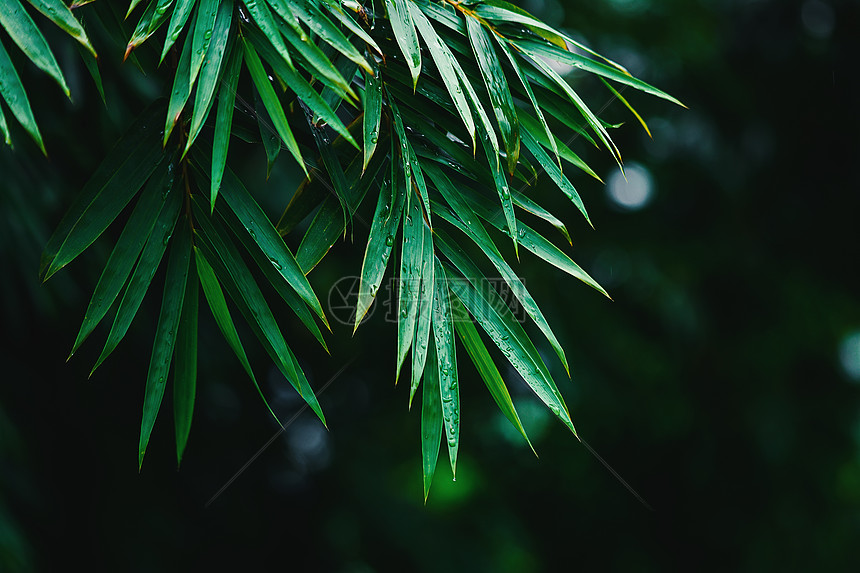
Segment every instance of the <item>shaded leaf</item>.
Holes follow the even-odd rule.
[[[60,68],[43,35],[19,0],[4,0],[3,6],[0,10],[0,24],[19,47],[35,65],[47,73],[58,83],[65,94],[69,96],[70,92]]]
[[[196,391],[197,373],[198,326],[199,284],[197,274],[194,269],[196,265],[193,258],[190,262],[191,267],[189,271],[183,303],[178,326],[175,354],[174,385],[173,399],[174,409],[174,422],[176,442],[177,464],[180,465],[187,442],[192,422]]]

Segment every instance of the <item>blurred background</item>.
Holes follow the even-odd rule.
[[[614,303],[526,254],[517,267],[569,354],[571,382],[549,349],[542,347],[581,434],[652,507],[649,512],[537,402],[512,369],[502,369],[539,456],[538,460],[501,417],[468,360],[460,359],[463,410],[458,478],[455,483],[442,456],[427,506],[422,501],[419,412],[407,410],[408,388],[393,385],[395,332],[380,305],[354,338],[346,325],[333,324],[330,358],[303,328],[286,320],[284,329],[327,413],[328,432],[306,411],[231,481],[278,430],[206,312],[201,332],[201,364],[195,420],[181,470],[176,470],[170,400],[166,399],[140,475],[136,452],[143,390],[159,298],[150,294],[133,329],[114,355],[88,380],[89,370],[100,349],[94,340],[65,363],[91,291],[112,245],[108,237],[44,286],[37,281],[38,255],[65,208],[133,115],[166,90],[161,76],[144,77],[98,32],[109,114],[69,41],[46,29],[76,100],[71,104],[40,73],[21,65],[51,157],[43,160],[19,127],[13,134],[18,149],[0,148],[0,245],[2,325],[0,404],[0,570],[56,570],[78,562],[93,570],[151,571],[272,565],[302,571],[542,571],[793,570],[846,571],[860,563],[860,407],[860,189],[857,182],[860,31],[860,4],[847,0],[524,0],[520,5],[565,30],[686,103],[688,111],[628,90],[624,94],[650,125],[653,141],[618,102],[609,102],[605,118],[626,124],[614,134],[627,163],[625,182],[608,156],[574,143],[607,183],[575,178],[597,229],[593,232],[551,183],[530,192],[568,224],[575,244],[571,256],[610,290]],[[281,158],[267,183],[263,149],[234,142],[230,158],[275,218],[294,192],[288,160]],[[366,236],[356,227],[355,242],[337,245],[310,277],[322,300],[344,273],[358,274]],[[276,371],[262,377],[275,410],[286,420],[298,412],[301,402]],[[593,106],[610,99],[598,83],[581,85]],[[246,345],[259,374],[270,366],[258,346]]]

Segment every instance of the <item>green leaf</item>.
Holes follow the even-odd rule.
[[[70,354],[74,354],[81,344],[101,321],[120,293],[155,225],[173,183],[173,171],[176,166],[164,160],[147,183],[104,268],[90,300],[80,329]]]
[[[220,42],[223,48],[229,36],[229,27],[233,9],[231,0],[200,0],[197,10],[197,17],[192,36],[192,52],[190,66],[190,84],[194,83],[205,59],[209,56],[209,47],[214,35],[215,42]],[[220,26],[217,25],[220,19]]]
[[[382,103],[382,83],[378,76],[378,70],[375,77],[374,74],[365,72],[364,76],[365,80],[363,124],[363,173],[369,163],[377,146],[379,137]]]
[[[547,134],[536,121],[526,113],[520,114],[520,121],[523,128],[529,132],[531,136],[545,147],[552,150],[554,154],[572,164],[597,180],[602,182],[599,176],[574,152],[563,142],[556,137],[549,133],[553,138],[552,142],[548,139]]]
[[[269,262],[296,292],[301,298],[323,321],[327,325],[327,321],[321,305],[310,284],[298,264],[294,256],[275,229],[270,220],[231,170],[227,169],[221,194],[230,210],[235,214],[245,231],[256,243]]]
[[[405,197],[407,191],[405,182],[398,177],[396,181],[387,182],[380,191],[369,234],[361,271],[361,277],[356,310],[354,331],[356,330],[373,302],[380,286],[393,247],[403,208]],[[394,200],[387,189],[388,184],[394,186]]]
[[[503,210],[514,248],[517,259],[519,258],[518,245],[517,220],[515,216],[511,194],[506,175],[502,167],[497,160],[498,156],[494,152],[485,138],[482,137],[481,140],[487,156],[491,173]]]
[[[404,57],[412,78],[413,90],[415,89],[421,70],[421,53],[409,0],[385,0],[387,14],[397,43]]]
[[[193,414],[196,391],[197,371],[198,326],[199,284],[197,274],[194,270],[195,262],[191,259],[190,264],[192,268],[189,272],[183,304],[178,327],[175,353],[174,387],[173,398],[176,441],[177,464],[179,465],[189,437]]]
[[[213,138],[210,196],[210,212],[214,210],[217,197],[220,189],[226,162],[232,125],[232,120],[237,87],[243,59],[243,51],[239,49],[233,49],[222,75],[221,86],[219,91],[217,115]]]
[[[527,95],[546,134],[549,141],[553,147],[553,152],[558,159],[558,151],[555,147],[555,139],[550,129],[540,106],[531,87],[528,79],[520,67],[515,58],[506,44],[501,38],[494,34],[493,36],[516,74]]]
[[[33,7],[49,19],[84,46],[94,58],[97,58],[97,54],[80,22],[76,19],[69,7],[61,0],[27,0]]]
[[[562,77],[540,57],[540,54],[528,49],[523,49],[525,53],[531,57],[533,62],[543,73],[547,77],[560,87],[577,108],[591,128],[613,155],[617,162],[621,163],[621,158],[620,153],[608,134],[606,130],[594,114],[581,98]]]
[[[534,453],[534,449],[523,427],[511,398],[497,367],[473,323],[462,304],[456,297],[451,297],[452,314],[454,327],[466,351],[494,400],[502,413],[519,432]]]
[[[60,68],[43,35],[19,0],[6,0],[0,12],[0,24],[19,47],[35,65],[50,75],[60,86],[66,96],[70,96],[70,92]]]
[[[438,354],[437,365],[439,376],[443,420],[452,472],[456,480],[456,464],[459,441],[460,410],[458,378],[452,318],[449,300],[448,279],[439,259],[434,257],[434,290],[432,319],[434,339]]]
[[[278,27],[274,18],[266,3],[260,0],[254,0],[244,3],[263,35],[266,39],[266,43],[272,46],[279,57],[287,67],[293,69],[293,66],[289,51],[279,31]],[[247,27],[246,30],[251,30],[251,27]]]
[[[527,212],[542,219],[550,224],[562,233],[567,242],[572,245],[572,241],[569,233],[564,223],[531,199],[518,191],[514,190],[512,197],[515,204]],[[524,224],[518,222],[518,229]]]
[[[441,441],[443,421],[438,368],[431,368],[426,371],[424,387],[422,391],[422,400],[421,423],[423,475],[424,499],[426,503],[436,467]],[[437,359],[435,349],[431,343],[428,353],[430,362],[435,364]]]
[[[562,48],[566,47],[565,38],[562,34],[550,26],[539,20],[521,8],[517,6],[502,0],[485,0],[475,7],[475,13],[482,18],[504,24],[523,24],[533,32],[556,45]]]
[[[413,343],[412,360],[412,376],[409,403],[410,407],[415,393],[419,385],[427,360],[435,285],[434,269],[435,265],[433,235],[428,225],[423,225],[421,281],[419,298],[418,319]]]
[[[576,435],[575,430],[563,399],[539,353],[522,327],[516,320],[507,305],[480,272],[468,257],[442,230],[436,232],[437,243],[443,253],[468,280],[457,280],[456,276],[449,280],[449,288],[460,300],[472,316],[480,325],[536,394],[565,425]]]
[[[302,0],[297,0],[291,6],[292,11],[317,35],[341,54],[348,58],[368,72],[372,71],[370,65],[334,23],[313,3]]]
[[[193,84],[190,74],[190,69],[193,43],[191,38],[186,36],[179,62],[174,74],[174,79],[168,106],[167,116],[166,118],[162,146],[166,146],[168,140],[173,129],[179,120],[182,112],[190,96]]]
[[[265,60],[271,65],[274,71],[301,100],[356,149],[360,149],[351,134],[337,115],[315,89],[296,72],[294,68],[284,63],[271,48],[265,40],[258,32],[248,29],[246,35]]]
[[[642,126],[650,138],[653,138],[647,124],[637,111],[632,106],[622,95],[618,90],[617,90],[608,82],[605,79],[601,78],[602,83],[607,87],[614,96],[617,99],[633,114]]]
[[[409,7],[414,23],[428,47],[434,62],[458,112],[464,123],[467,131],[471,137],[473,149],[475,144],[475,126],[470,109],[462,88],[457,70],[460,66],[448,47],[437,34],[432,25],[417,6],[410,3]]]
[[[284,300],[290,306],[306,327],[328,352],[327,346],[317,325],[314,320],[314,316],[292,286],[276,268],[260,248],[255,239],[251,237],[233,212],[229,209],[218,206],[216,211],[222,219],[237,237],[251,256],[266,278]]]
[[[378,54],[383,55],[382,51],[373,38],[347,13],[341,10],[338,4],[326,3],[326,9],[351,32],[357,36]]]
[[[528,314],[548,340],[569,374],[569,366],[564,351],[545,318],[530,293],[515,272],[506,262],[474,212],[461,198],[461,194],[439,170],[429,170],[428,172],[437,188],[454,211],[458,219],[450,216],[442,210],[437,212],[471,239],[491,262],[505,281]],[[521,229],[517,236],[525,236],[525,230]]]
[[[195,0],[177,0],[176,5],[172,13],[162,51],[159,61],[159,66],[166,55],[178,38],[187,21],[192,9],[195,5]]]
[[[407,137],[406,132],[399,110],[395,101],[389,94],[388,101],[390,110],[394,120],[395,131],[400,142],[401,147],[400,152],[404,175],[407,182],[407,186],[411,187],[410,182],[414,180],[420,196],[428,222],[428,224],[431,220],[429,197],[419,162],[411,145]],[[392,153],[392,166],[394,158]]]
[[[104,104],[107,108],[107,104],[103,84],[96,57],[94,56],[81,45],[79,44],[75,44],[76,48],[80,54],[83,61],[94,82]]]
[[[563,193],[570,199],[583,215],[588,223],[593,227],[584,205],[578,193],[571,183],[558,166],[546,153],[537,141],[532,136],[527,129],[521,133],[523,143],[529,151],[541,165]]]
[[[259,386],[254,375],[231,316],[224,296],[214,271],[201,250],[195,246],[194,250],[198,276],[209,307],[219,329],[230,347],[236,355],[244,369],[252,381],[255,387],[259,390]]]
[[[11,139],[4,113],[3,114],[2,106],[0,106],[0,134],[2,134],[6,144],[11,146]]]
[[[282,141],[305,173],[307,172],[302,156],[288,123],[282,106],[256,52],[251,44],[243,38],[242,42],[245,52],[245,61],[253,81],[270,116],[277,132]]]
[[[230,34],[233,8],[232,0],[224,0],[221,4],[218,12],[213,34],[214,39],[210,44],[202,64],[196,91],[194,107],[188,137],[183,155],[188,151],[196,139],[211,109],[215,90],[218,85],[226,52],[235,51],[234,36]],[[228,42],[230,47],[228,51]]]
[[[467,16],[466,21],[470,42],[483,78],[500,131],[507,155],[508,171],[513,174],[519,155],[519,125],[517,115],[505,75],[492,44],[482,25],[475,19]]]
[[[338,69],[326,55],[303,30],[301,35],[294,30],[290,25],[279,23],[279,29],[288,42],[293,45],[296,50],[307,64],[308,71],[318,76],[328,85],[337,86],[340,97],[355,100],[357,96],[349,84],[348,80],[343,77]],[[296,22],[295,27],[299,27]]]
[[[174,188],[170,190],[153,229],[148,238],[132,275],[127,285],[103,350],[92,369],[90,376],[113,351],[125,335],[141,304],[165,251],[178,219],[183,196],[181,190]]]
[[[155,116],[152,108],[143,114],[123,136],[78,195],[66,213],[46,246],[41,262],[40,275],[46,280],[71,261],[92,244],[120,213],[143,185],[163,158],[164,154],[159,143],[159,133],[154,120]]]
[[[420,204],[412,198],[407,198],[402,236],[401,259],[398,287],[398,324],[396,370],[395,384],[399,378],[401,368],[407,353],[412,344],[417,326],[420,298],[422,259],[423,255],[424,221]]]
[[[0,94],[7,104],[18,121],[31,136],[45,155],[47,155],[42,138],[34,117],[23,85],[1,41],[0,44]],[[9,138],[7,133],[6,138],[8,143]]]
[[[266,170],[266,180],[270,177],[271,171],[281,149],[281,144],[280,139],[276,131],[272,127],[272,121],[262,102],[258,91],[254,90],[255,111],[255,115],[260,135],[266,154],[267,161]]]
[[[172,245],[167,270],[161,308],[146,382],[139,448],[139,468],[141,467],[152,430],[161,405],[180,321],[189,268],[191,248],[190,231],[187,220],[180,220],[179,231]]]
[[[249,270],[242,260],[236,248],[219,222],[208,215],[195,197],[191,197],[201,237],[211,246],[213,256],[207,256],[218,274],[217,260],[225,272],[221,273],[221,281],[245,317],[247,322],[285,377],[325,425],[325,420],[316,397],[309,385],[291,350],[286,343],[269,306]],[[277,422],[277,416],[270,410]]]
[[[126,57],[134,49],[145,42],[163,23],[166,18],[166,12],[174,0],[152,0],[141,18],[126,47]]]
[[[582,70],[617,82],[679,105],[685,107],[679,100],[621,70],[617,67],[609,66],[557,46],[529,40],[516,40],[512,42],[527,53],[545,57],[577,68]]]

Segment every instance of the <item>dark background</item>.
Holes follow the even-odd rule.
[[[90,381],[87,377],[100,348],[94,340],[65,363],[88,298],[111,246],[106,239],[46,285],[37,284],[38,255],[68,202],[133,115],[165,89],[159,76],[144,78],[128,64],[115,81],[107,81],[121,55],[100,44],[111,112],[107,114],[68,40],[48,34],[76,97],[73,105],[33,69],[24,70],[51,158],[39,160],[22,130],[15,131],[16,151],[0,149],[0,245],[2,324],[0,403],[0,570],[55,570],[79,563],[93,570],[153,570],[263,566],[322,571],[362,571],[733,570],[849,571],[860,563],[860,290],[857,180],[860,22],[856,1],[627,0],[570,2],[531,0],[523,6],[574,33],[690,106],[688,111],[628,90],[624,93],[651,125],[652,141],[616,101],[605,110],[608,120],[627,122],[614,136],[626,159],[652,178],[652,200],[640,210],[618,209],[598,182],[575,178],[598,231],[591,231],[561,194],[547,184],[533,192],[572,229],[573,257],[609,289],[615,303],[527,255],[517,267],[567,350],[574,375],[569,383],[549,347],[543,347],[581,434],[655,509],[649,512],[535,401],[512,371],[504,370],[539,459],[506,426],[469,363],[461,359],[463,413],[458,481],[453,482],[442,456],[428,505],[422,504],[419,415],[406,409],[408,389],[393,386],[394,332],[380,307],[354,338],[345,325],[334,325],[329,358],[300,326],[287,321],[287,336],[317,390],[345,364],[349,365],[321,396],[330,431],[305,412],[210,505],[205,505],[278,429],[208,317],[201,330],[201,368],[195,421],[181,471],[176,470],[169,399],[165,403],[140,475],[136,452],[144,383],[159,296],[149,295],[130,335]],[[265,184],[263,149],[235,143],[230,158],[243,167],[243,177],[276,216],[293,191],[285,158]],[[365,235],[356,226],[355,244],[339,244],[310,276],[321,298],[342,275],[358,274]],[[288,420],[301,405],[282,379],[262,375],[276,411]],[[614,171],[610,158],[592,153],[587,158],[607,181]],[[269,367],[265,357],[248,345],[259,375]],[[597,86],[586,87],[591,102],[609,99]]]

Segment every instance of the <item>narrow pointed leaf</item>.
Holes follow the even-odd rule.
[[[220,189],[227,158],[236,92],[243,59],[243,50],[234,47],[222,75],[218,99],[217,115],[213,138],[213,143],[210,190],[210,211],[214,210],[217,197]]]
[[[416,86],[421,69],[421,56],[419,43],[412,17],[412,12],[409,6],[409,0],[385,0],[386,9],[396,41],[404,57],[404,60],[408,67],[412,78],[413,90]]]
[[[531,214],[544,220],[549,223],[561,233],[570,245],[572,245],[572,241],[569,233],[564,223],[544,208],[539,205],[529,197],[518,191],[514,190],[512,197],[515,204],[522,209]],[[518,225],[518,229],[523,226],[521,222]]]
[[[435,278],[434,273],[435,261],[432,231],[427,225],[423,225],[423,233],[421,283],[419,299],[418,318],[413,344],[412,359],[412,374],[409,403],[411,408],[411,403],[425,369],[427,359],[432,317],[433,299],[435,291]]]
[[[519,127],[517,115],[505,75],[493,46],[483,26],[474,18],[466,17],[467,26],[470,42],[483,78],[500,131],[507,155],[508,171],[512,173],[516,166],[519,153]]]
[[[536,140],[549,149],[559,157],[567,161],[597,180],[602,182],[599,176],[574,152],[563,142],[553,135],[553,142],[549,141],[547,134],[541,127],[538,122],[525,113],[520,114],[520,123],[524,130],[528,130],[532,138]]]
[[[365,170],[371,159],[378,143],[380,126],[382,103],[382,83],[378,76],[365,72],[364,76],[365,80],[364,101],[363,130],[363,171]]]
[[[272,46],[279,57],[287,67],[293,68],[293,66],[289,51],[281,35],[274,18],[266,3],[260,0],[255,0],[244,3],[263,35],[266,39],[266,43]]]
[[[182,200],[182,192],[175,188],[170,190],[154,227],[149,236],[124,293],[105,345],[90,374],[108,357],[124,337],[141,304],[165,251],[178,219]]]
[[[442,39],[438,35],[431,24],[418,7],[410,3],[409,5],[410,13],[416,26],[428,47],[429,51],[453,102],[471,137],[473,149],[475,142],[475,127],[473,118],[456,70],[459,66],[456,59]]]
[[[526,129],[522,133],[522,139],[525,146],[546,171],[559,188],[573,203],[578,208],[588,222],[591,226],[591,222],[584,205],[578,193],[568,179],[557,165],[547,154],[541,146],[531,135]]]
[[[372,71],[370,65],[341,31],[314,3],[304,0],[298,0],[291,5],[292,11],[321,39],[330,45],[336,50],[363,68],[367,73]]]
[[[36,142],[43,154],[47,155],[42,138],[34,117],[23,85],[1,41],[0,43],[0,94],[18,121]],[[9,139],[7,134],[6,139]]]
[[[413,198],[409,198],[404,219],[402,239],[401,258],[398,287],[398,325],[396,371],[395,383],[399,378],[400,371],[407,353],[413,342],[417,325],[420,296],[421,273],[423,252],[424,223],[420,203]]]
[[[443,425],[442,406],[440,396],[438,368],[431,368],[426,371],[425,382],[422,392],[421,426],[424,500],[426,504],[437,463],[441,440]],[[433,365],[437,362],[435,348],[430,344],[429,359]]]
[[[146,382],[139,448],[139,468],[141,467],[150,436],[161,404],[173,355],[187,281],[191,250],[190,231],[186,220],[180,220],[180,226],[176,238],[172,242],[171,251],[168,263],[161,308]]]
[[[270,220],[237,177],[228,169],[225,175],[222,195],[229,208],[236,216],[247,233],[256,243],[269,262],[290,285],[307,305],[327,324],[322,307],[310,284],[298,264],[294,256],[275,229]]]
[[[187,21],[192,9],[195,5],[195,0],[177,0],[176,5],[173,10],[169,24],[161,55],[159,60],[159,64],[163,61],[168,52],[178,38]]]
[[[178,327],[175,354],[173,403],[174,407],[174,423],[176,442],[177,464],[180,464],[189,436],[192,420],[196,393],[197,371],[198,328],[199,284],[197,274],[194,269],[195,264],[192,258]]]
[[[146,181],[162,159],[163,153],[160,145],[155,109],[150,107],[128,130],[105,159],[75,199],[46,245],[40,266],[40,275],[46,280],[87,248],[111,224]]]
[[[198,277],[209,307],[219,329],[230,347],[236,355],[247,374],[257,389],[259,387],[232,319],[223,293],[214,271],[201,250],[195,246],[195,259]]]
[[[310,73],[316,75],[328,85],[338,86],[341,97],[356,100],[357,96],[349,84],[348,80],[344,78],[332,62],[307,34],[300,34],[287,24],[279,24],[279,29],[288,42],[294,47],[307,64],[306,67]]]
[[[459,299],[452,297],[451,302],[454,328],[475,367],[500,410],[523,437],[533,451],[535,451],[523,427],[509,393],[495,363],[490,355],[475,326]]]
[[[283,108],[256,52],[249,42],[243,39],[243,43],[245,54],[245,61],[253,81],[272,120],[274,127],[282,141],[306,174],[307,172],[300,150],[287,121]]]
[[[405,182],[399,178],[395,181],[387,183],[394,186],[394,201],[385,185],[380,191],[369,235],[362,266],[361,277],[355,319],[355,330],[358,327],[374,300],[381,283],[394,243],[394,238],[399,225],[406,193]]]
[[[43,35],[19,0],[6,0],[0,12],[0,24],[19,47],[35,65],[50,75],[58,83],[65,94],[69,96],[70,92],[60,68]]]
[[[435,279],[432,317],[434,340],[437,351],[437,361],[444,426],[452,472],[456,479],[456,465],[459,442],[460,414],[460,407],[455,344],[447,278],[440,261],[434,257],[434,275]]]
[[[381,49],[370,35],[347,13],[340,9],[339,5],[330,3],[326,3],[326,7],[329,12],[351,32],[357,36],[378,54],[381,56],[383,53]]]
[[[506,304],[491,285],[485,280],[475,265],[442,231],[437,231],[437,240],[441,250],[457,269],[465,275],[467,281],[453,279],[449,281],[450,290],[457,296],[472,316],[482,327],[536,394],[565,425],[575,434],[575,430],[562,397],[541,357],[520,324],[516,321]]]
[[[83,322],[72,349],[72,355],[103,318],[118,296],[132,271],[137,260],[155,224],[172,184],[172,171],[174,166],[165,160],[150,179],[144,189],[103,270],[87,307]]]
[[[185,154],[196,139],[210,112],[216,87],[221,76],[221,71],[228,45],[228,40],[232,38],[230,31],[233,8],[232,0],[224,0],[220,6],[212,34],[213,38],[201,63],[192,117],[185,149]],[[233,42],[229,42],[231,52],[235,49]]]
[[[61,0],[27,0],[31,5],[71,36],[87,49],[94,58],[98,56],[80,22],[75,17],[67,5]]]
[[[193,85],[190,75],[190,70],[192,50],[192,38],[186,36],[179,62],[175,71],[173,84],[169,101],[167,114],[162,142],[165,147],[173,129],[179,120],[182,112],[189,98]]]
[[[174,0],[152,0],[141,18],[127,45],[126,54],[130,53],[133,49],[142,44],[157,31],[157,30],[164,22],[167,15],[167,11]]]
[[[208,51],[214,35],[214,40],[225,45],[228,37],[229,24],[233,8],[231,0],[201,0],[198,4],[196,21],[192,36],[192,53],[190,65],[190,83],[194,83],[205,59],[209,56]],[[220,18],[222,23],[220,28],[216,29],[217,22]],[[226,28],[223,26],[226,21]]]

